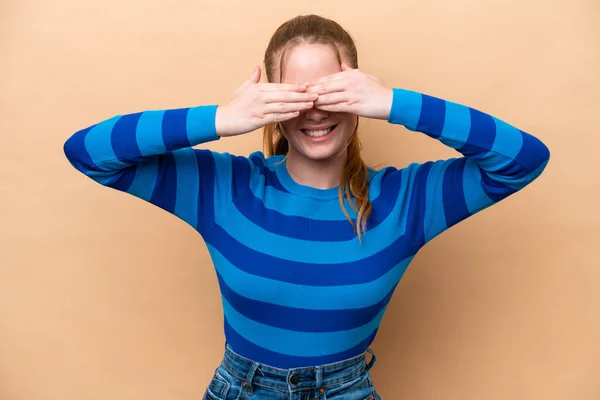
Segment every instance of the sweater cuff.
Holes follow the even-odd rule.
[[[388,119],[389,123],[402,125],[411,130],[416,130],[419,120],[421,111],[422,99],[422,94],[414,91],[398,88],[392,88],[393,96],[392,105]]]
[[[186,125],[187,134],[191,145],[194,146],[194,145],[211,141],[219,140],[221,138],[217,133],[215,123],[216,117],[216,113],[218,105],[205,105],[201,106],[191,107],[188,111]]]

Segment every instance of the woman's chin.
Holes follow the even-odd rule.
[[[336,149],[329,146],[317,146],[313,147],[305,148],[303,152],[306,158],[316,161],[322,161],[329,160],[335,158],[335,156],[339,154],[339,151],[336,151]]]

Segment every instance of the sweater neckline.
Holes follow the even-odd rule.
[[[280,156],[275,159],[274,167],[276,175],[283,187],[290,192],[300,196],[313,198],[323,200],[335,199],[338,198],[338,194],[339,186],[326,189],[317,188],[310,186],[301,184],[295,181],[291,176],[287,168],[287,158],[283,156]]]

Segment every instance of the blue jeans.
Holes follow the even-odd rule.
[[[264,365],[246,358],[232,351],[226,343],[224,358],[217,369],[204,394],[203,400],[240,400],[249,398],[260,400],[381,400],[374,388],[370,372],[376,360],[375,355],[371,350],[367,350],[372,356],[371,361],[367,364],[364,354],[343,361],[312,367],[282,369]]]

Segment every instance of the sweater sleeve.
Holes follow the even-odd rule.
[[[408,192],[404,197],[410,199],[406,207],[400,208],[400,217],[406,226],[415,244],[424,245],[438,235],[459,222],[523,189],[540,175],[547,165],[550,156],[549,149],[537,138],[495,117],[470,107],[409,90],[394,88],[392,105],[388,122],[402,125],[410,130],[423,133],[458,151],[463,156],[443,160],[412,164],[401,172],[408,182],[406,186]]]
[[[247,171],[242,158],[203,149],[193,149],[192,146],[218,140],[215,125],[217,105],[205,105],[195,107],[164,110],[152,110],[116,116],[75,132],[64,144],[65,155],[73,167],[99,184],[130,194],[153,204],[179,217],[201,233],[209,229],[227,208],[232,198],[232,185],[235,179],[245,179],[235,172],[240,169]]]

